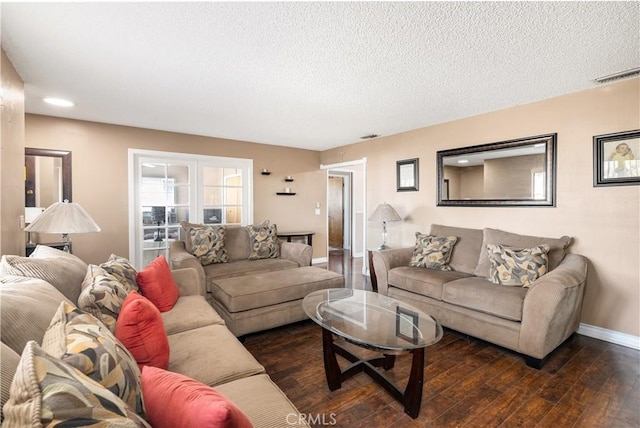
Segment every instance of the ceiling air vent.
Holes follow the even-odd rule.
[[[379,135],[377,134],[368,134],[370,135],[366,135],[359,137],[362,139],[371,139],[379,137]]]
[[[640,75],[640,67],[635,68],[620,72],[605,76],[596,78],[593,81],[600,84],[607,83],[617,80],[624,79]]]

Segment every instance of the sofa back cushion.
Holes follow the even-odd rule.
[[[433,224],[430,230],[430,234],[436,236],[456,236],[458,239],[454,247],[448,264],[451,269],[458,272],[473,274],[478,264],[478,258],[482,249],[483,233],[482,229],[474,229],[439,225]]]
[[[482,251],[480,253],[478,262],[474,274],[477,276],[488,278],[489,274],[490,262],[488,253],[486,249],[489,244],[498,244],[518,249],[532,248],[541,245],[549,245],[548,259],[549,263],[548,268],[548,272],[554,269],[561,263],[565,256],[568,248],[571,243],[571,238],[567,236],[563,236],[559,238],[551,238],[523,235],[508,232],[496,229],[486,228],[483,231]]]
[[[48,282],[60,291],[66,297],[75,304],[81,291],[81,286],[87,271],[87,264],[76,256],[50,247],[38,245],[30,257],[24,257],[13,255],[4,255],[0,261],[0,274],[23,276],[42,279]]]
[[[247,228],[243,226],[228,226],[226,230],[225,239],[225,247],[230,260],[232,261],[237,260],[247,260],[251,252],[251,242]]]
[[[12,381],[20,360],[20,355],[3,343],[0,343],[0,362],[1,360],[0,369],[0,423],[3,421],[4,417],[2,409],[9,398],[10,392],[10,388]]]
[[[40,279],[12,277],[2,277],[0,287],[0,335],[2,342],[20,355],[29,339],[41,343],[48,327],[61,302],[67,300],[57,289],[50,284]],[[11,281],[19,281],[22,278],[22,282],[8,282]]]

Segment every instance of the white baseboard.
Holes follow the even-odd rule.
[[[321,257],[319,258],[313,258],[312,261],[312,265],[320,264],[329,262],[327,257]]]
[[[624,333],[606,329],[596,326],[580,323],[577,333],[590,337],[627,347],[638,350],[640,350],[640,337]]]

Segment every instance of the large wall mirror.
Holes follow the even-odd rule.
[[[557,133],[442,151],[437,151],[437,183],[438,191],[437,206],[555,206],[556,156],[556,147]]]
[[[36,207],[46,208],[55,202],[60,202],[66,200],[72,201],[71,162],[71,151],[30,148],[25,148],[25,207],[29,208]]]

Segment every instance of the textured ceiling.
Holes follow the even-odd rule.
[[[271,144],[320,150],[356,142],[365,134],[388,135],[591,88],[596,77],[640,66],[640,2],[348,2],[222,3],[1,3],[2,46],[25,82],[26,112]],[[49,107],[41,98],[52,95],[72,99],[77,105],[69,109]]]

